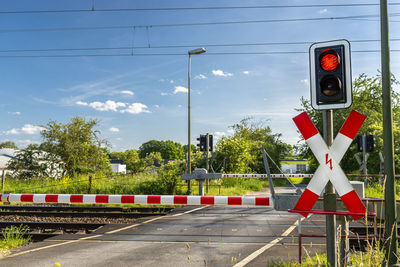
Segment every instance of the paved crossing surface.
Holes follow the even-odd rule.
[[[226,207],[204,206],[202,207],[185,207],[177,209],[168,216],[142,219],[135,224],[129,225],[111,225],[104,227],[89,235],[63,235],[37,243],[15,250],[8,256],[0,260],[0,266],[54,266],[56,262],[63,266],[214,266],[265,266],[269,262],[280,259],[298,259],[297,233],[297,226],[292,226],[298,222],[298,215],[285,212],[278,212],[269,207]],[[323,233],[325,228],[325,222],[323,217],[313,216],[302,223],[303,232],[314,233]],[[324,249],[324,239],[315,240],[307,240],[313,243],[311,247],[306,244],[305,248],[311,253],[316,250]]]

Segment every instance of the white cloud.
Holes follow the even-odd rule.
[[[11,134],[19,134],[20,133],[18,129],[14,128],[13,129],[6,131],[5,130],[5,134],[8,134],[6,135]]]
[[[88,106],[88,103],[86,102],[81,101],[77,101],[76,103],[77,105]]]
[[[182,105],[180,104],[179,103],[178,108],[182,108]]]
[[[196,79],[207,79],[207,77],[205,75],[201,74],[197,75],[193,78]]]
[[[117,102],[110,100],[105,101],[107,102],[92,102],[87,105],[89,106],[96,110],[101,111],[114,111],[116,112],[119,107],[126,107],[126,104],[121,102]]]
[[[120,130],[118,128],[114,127],[110,127],[109,130],[111,132],[119,132]]]
[[[303,79],[301,80],[300,81],[300,82],[305,84],[308,85],[309,83],[308,79]]]
[[[323,14],[323,13],[327,13],[329,11],[326,9],[321,9],[323,10],[319,10],[318,13]]]
[[[30,144],[39,144],[39,142],[38,141],[28,140],[30,139],[27,139],[23,140],[16,140],[15,143],[16,143],[20,146],[26,146]]]
[[[180,93],[188,93],[188,89],[182,86],[175,86],[175,89],[173,93],[175,94]]]
[[[160,106],[156,104],[157,105],[154,105],[155,108],[159,108]]]
[[[215,131],[213,135],[216,140],[218,140],[222,138],[222,137],[226,135],[226,133],[224,132]]]
[[[232,75],[234,74],[227,72],[225,72],[221,70],[212,70],[212,74],[215,76],[228,77],[234,76]]]
[[[139,103],[132,103],[126,109],[119,111],[122,113],[128,113],[133,114],[146,113],[150,113],[150,111],[146,109],[148,108],[145,104]]]
[[[21,112],[17,112],[19,111],[15,112],[8,112],[8,114],[15,115],[21,115]]]
[[[14,135],[23,134],[31,134],[29,135],[40,133],[44,128],[42,127],[30,124],[25,124],[22,128],[18,129],[19,128],[14,128],[10,130],[6,131],[5,130],[5,134],[9,135],[10,134]]]
[[[161,92],[161,96],[165,96],[169,94],[165,92]]]
[[[173,82],[174,84],[174,80],[173,80],[168,81],[172,84]]]
[[[250,74],[249,73],[249,71],[243,71],[242,73],[246,75]]]
[[[133,95],[134,95],[134,92],[133,92],[129,90],[124,90],[119,92],[122,94]]]
[[[22,132],[28,134],[33,134],[40,133],[40,131],[44,130],[44,128],[39,126],[29,124],[25,124],[21,129]]]

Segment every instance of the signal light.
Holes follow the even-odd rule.
[[[333,109],[348,108],[352,103],[352,86],[351,77],[350,54],[350,43],[346,40],[339,40],[312,44],[310,48],[310,74],[311,78],[310,82],[311,90],[311,104],[314,109],[319,110]]]

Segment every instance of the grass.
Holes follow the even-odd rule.
[[[0,251],[4,253],[6,251],[15,248],[19,247],[29,242],[31,238],[28,236],[29,237],[24,237],[29,230],[29,228],[25,225],[20,225],[19,227],[13,226],[11,226],[2,231],[2,238],[0,241]]]

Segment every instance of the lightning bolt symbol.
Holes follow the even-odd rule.
[[[328,153],[326,153],[326,164],[330,164],[330,168],[332,171],[333,166],[332,168],[332,159],[329,159]]]

